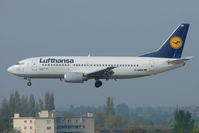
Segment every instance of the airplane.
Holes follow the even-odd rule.
[[[34,57],[25,59],[20,61],[16,64],[9,67],[8,72],[17,76],[24,77],[24,79],[28,80],[27,85],[31,87],[31,78],[51,78],[63,80],[70,83],[82,83],[87,80],[94,79],[95,81],[95,87],[102,87],[102,81],[100,80],[107,79],[105,80],[113,79],[115,80],[120,79],[124,79],[135,78],[153,75],[164,72],[184,66],[188,60],[190,60],[192,57],[181,58],[182,53],[186,38],[189,27],[189,24],[183,23],[178,26],[174,31],[162,45],[159,49],[153,52],[134,57],[100,56],[52,56]]]

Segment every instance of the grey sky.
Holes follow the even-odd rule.
[[[37,98],[42,98],[46,91],[54,92],[56,104],[57,107],[67,107],[72,104],[76,106],[81,105],[103,105],[107,96],[113,97],[116,104],[125,103],[132,107],[135,106],[164,106],[187,105],[199,105],[199,84],[198,79],[199,69],[198,55],[199,43],[199,7],[198,9],[199,1],[195,0],[167,0],[163,1],[157,0],[108,0],[92,1],[60,0],[50,1],[52,0],[0,0],[0,7],[0,77],[0,100],[17,90],[22,94],[28,95],[31,93],[35,94]],[[26,87],[26,81],[7,72],[7,67],[22,59],[35,56],[58,55],[78,55],[76,56],[84,55],[86,56],[89,52],[93,55],[122,56],[133,56],[152,51],[158,48],[178,25],[185,22],[191,24],[184,49],[183,56],[195,56],[186,66],[179,69],[164,73],[154,76],[135,79],[112,81],[105,81],[101,88],[95,88],[93,79],[83,84],[72,84],[61,82],[58,80],[45,80],[32,79],[33,87]]]

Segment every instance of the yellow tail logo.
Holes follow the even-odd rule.
[[[174,49],[178,49],[182,47],[183,42],[181,38],[177,36],[175,36],[171,38],[170,41],[170,46]]]

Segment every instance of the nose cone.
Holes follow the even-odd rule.
[[[7,70],[8,72],[13,74],[15,72],[14,67],[15,66],[10,66]]]

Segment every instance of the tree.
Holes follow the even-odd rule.
[[[49,104],[50,94],[51,93],[47,92],[45,94],[45,109],[48,110],[49,110]]]
[[[55,109],[54,101],[54,97],[53,93],[46,92],[45,97],[45,109],[50,111]]]
[[[20,133],[22,132],[15,129],[11,129],[7,132],[10,133]]]
[[[106,115],[106,116],[113,115],[115,114],[114,107],[113,99],[110,97],[108,97],[106,101],[105,111]]]
[[[105,114],[102,110],[98,110],[94,115],[95,119],[95,126],[97,130],[102,129],[104,128]]]
[[[70,105],[69,112],[74,112],[75,110],[74,106],[72,105]]]
[[[39,107],[39,111],[43,110],[44,108],[44,104],[42,100],[40,98],[38,102]]]
[[[126,124],[127,126],[128,120],[127,119],[120,115],[109,115],[105,120],[104,124],[104,128],[110,130],[121,129],[125,128]]]
[[[28,96],[23,95],[21,99],[21,113],[20,111],[21,116],[27,116],[25,117],[29,116],[29,108],[30,104],[29,106]]]
[[[1,102],[0,113],[0,132],[2,132],[9,127],[9,114],[8,110],[9,112],[9,107],[7,99],[3,99],[2,104]]]
[[[30,93],[29,102],[29,108],[30,116],[34,117],[35,115],[36,117],[35,106],[35,99],[33,95],[31,94]]]
[[[7,99],[4,98],[2,101],[0,109],[0,115],[5,117],[9,117],[9,113],[8,110],[9,112],[9,107]]]
[[[15,98],[14,94],[11,94],[9,100],[9,116],[12,117],[15,112]]]
[[[191,133],[193,129],[194,125],[194,121],[191,117],[191,113],[188,111],[181,110],[177,110],[174,115],[174,133]]]
[[[199,128],[197,128],[193,130],[193,133],[199,133]]]
[[[17,90],[15,93],[10,95],[9,100],[5,99],[4,98],[2,102],[0,105],[0,132],[10,132],[17,133],[19,132],[12,130],[8,130],[10,129],[10,125],[9,123],[10,117],[14,117],[14,113],[20,113],[21,116],[30,116],[35,117],[38,111],[40,111],[44,109],[44,103],[41,99],[37,102],[32,94],[30,94],[29,98],[28,96],[24,96],[24,94],[21,98]],[[45,97],[45,105],[48,109],[52,110],[55,108],[54,101],[54,95],[49,93],[47,93]]]
[[[156,129],[155,132],[156,133],[161,133],[161,130],[160,129]]]
[[[140,126],[146,125],[146,121],[142,115],[138,115],[131,120],[131,125],[133,125],[137,127],[142,127]]]
[[[122,115],[126,117],[127,119],[129,116],[129,110],[128,105],[124,104],[118,104],[116,107],[116,111],[117,113]]]
[[[14,97],[15,103],[15,107],[14,105],[15,111],[14,113],[19,113],[21,109],[21,101],[20,96],[18,92],[19,91],[15,91]]]
[[[131,127],[133,128],[128,129],[128,133],[146,133],[146,130],[142,128],[137,128]]]
[[[52,93],[50,94],[49,103],[49,109],[50,111],[55,109],[54,100],[54,94]]]

